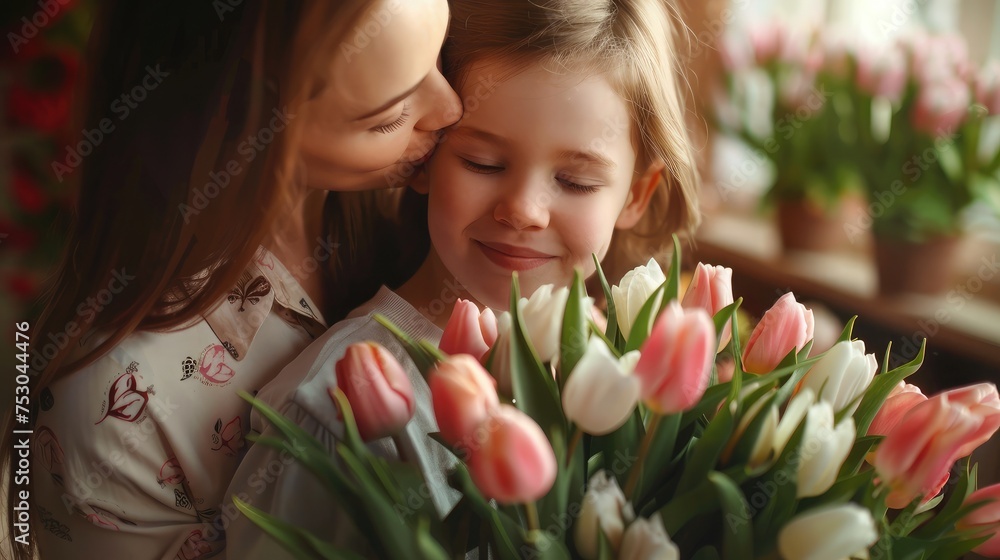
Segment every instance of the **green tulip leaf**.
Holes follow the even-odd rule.
[[[870,451],[885,437],[883,436],[862,436],[857,438],[842,467],[839,473],[838,478],[852,475],[857,473],[865,463],[865,458]]]
[[[713,317],[713,321],[717,335],[717,343],[721,343],[722,338],[725,328],[728,324],[733,322],[733,317],[742,303],[742,298],[738,298],[735,302],[724,307]]]
[[[438,540],[432,535],[429,521],[425,518],[420,518],[417,524],[415,535],[418,549],[422,560],[450,560],[448,553],[440,544]]]
[[[856,315],[850,318],[847,322],[842,332],[837,341],[838,342],[852,341],[853,328],[858,316]]]
[[[636,316],[631,329],[625,349],[625,353],[631,351],[640,349],[650,334],[662,303],[665,287],[666,286],[662,285],[653,292],[640,309]]]
[[[716,467],[724,447],[731,437],[735,427],[735,421],[729,406],[723,405],[710,422],[703,435],[691,451],[679,483],[679,488],[693,488]]]
[[[426,347],[414,340],[397,326],[387,317],[381,314],[375,314],[372,318],[391,332],[400,342],[423,376],[426,377],[442,355],[440,351],[436,348],[434,353],[429,353]]]
[[[300,527],[286,522],[242,501],[234,495],[233,500],[235,505],[246,517],[285,547],[295,558],[313,558],[327,560],[363,560],[363,556],[352,552],[340,549],[322,540]]]
[[[658,512],[668,535],[678,535],[688,522],[701,515],[720,510],[720,506],[718,494],[713,482],[708,479],[707,476],[684,493],[678,495],[664,505]]]
[[[562,327],[558,384],[561,392],[576,365],[585,352],[588,341],[589,317],[585,316],[583,301],[587,296],[582,277],[579,269],[574,269],[574,277],[568,297]]]
[[[524,543],[525,534],[519,523],[492,506],[481,493],[474,483],[464,463],[459,462],[452,474],[452,485],[459,490],[468,501],[469,507],[489,528],[494,552],[499,560],[520,560],[519,550]]]
[[[681,250],[679,238],[676,234],[672,234],[673,249],[670,266],[666,276],[664,299],[661,303],[660,307],[657,311],[657,315],[669,302],[679,300],[680,279],[681,269]]]
[[[663,476],[674,459],[674,451],[682,417],[680,413],[660,417],[651,431],[647,433],[645,437],[650,439],[647,453],[644,459],[636,462],[632,469],[639,469],[638,484],[633,494],[633,502],[640,508],[645,503],[648,493]]]
[[[597,275],[604,294],[607,311],[607,329],[605,333],[606,339],[616,343],[620,336],[616,308],[612,294],[611,288],[606,277],[596,254],[591,255],[595,263]],[[614,344],[620,354],[625,347]]]
[[[726,560],[753,560],[753,537],[751,529],[751,523],[739,522],[727,522],[731,520],[738,520],[745,521],[751,519],[751,514],[747,503],[738,485],[727,476],[717,471],[708,473],[708,479],[714,486],[718,496],[724,518],[723,543],[722,557]]]

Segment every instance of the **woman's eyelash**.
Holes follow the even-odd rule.
[[[402,113],[396,120],[386,124],[373,127],[372,130],[379,133],[387,134],[399,129],[406,121],[409,116],[408,108],[404,106]]]

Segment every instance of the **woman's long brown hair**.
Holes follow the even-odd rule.
[[[30,366],[33,403],[42,388],[94,361],[136,330],[162,331],[183,327],[211,308],[235,283],[282,212],[288,212],[294,195],[295,149],[300,124],[294,119],[297,104],[321,88],[332,51],[367,8],[371,0],[303,0],[295,1],[247,0],[233,8],[228,2],[102,1],[91,34],[77,109],[78,131],[108,130],[67,178],[76,182],[76,208],[63,257],[46,293],[43,314],[32,324]],[[350,255],[367,255],[374,220],[369,220],[375,194],[334,194],[326,203],[330,231],[350,251],[332,266],[350,269]],[[13,524],[17,490],[13,481],[12,441],[13,415],[6,417],[2,457],[12,558],[31,559],[34,547],[14,544]],[[351,287],[363,295],[345,296],[335,283],[328,283],[329,300],[344,308],[372,293],[380,278],[370,271],[368,285]],[[247,147],[246,139],[269,127],[278,114],[288,120],[287,128],[260,149]],[[78,351],[85,337],[96,332],[109,337],[85,354]],[[96,298],[110,286],[121,289],[111,297]],[[238,162],[241,171],[233,173],[229,162]],[[139,87],[143,100],[130,97]]]

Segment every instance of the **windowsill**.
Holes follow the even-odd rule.
[[[756,280],[805,294],[841,308],[855,311],[863,319],[901,333],[927,333],[932,345],[955,352],[993,367],[1000,368],[1000,304],[981,297],[967,298],[955,292],[938,297],[910,295],[889,298],[877,296],[877,278],[871,258],[864,253],[809,253],[783,254],[776,229],[771,222],[759,218],[719,212],[706,218],[696,236],[697,252],[702,260],[740,269],[740,274],[750,273]]]

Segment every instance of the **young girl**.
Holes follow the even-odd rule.
[[[277,2],[253,0],[182,5],[171,2],[102,2],[93,37],[85,131],[103,130],[103,139],[75,173],[80,185],[77,219],[43,319],[33,324],[31,368],[37,377],[31,403],[39,407],[31,447],[31,488],[18,477],[5,477],[13,506],[26,499],[30,516],[10,535],[16,557],[31,557],[30,539],[38,539],[42,558],[189,559],[218,552],[224,544],[226,488],[245,449],[250,407],[236,393],[261,387],[310,342],[349,298],[342,273],[354,274],[352,251],[371,251],[368,237],[376,208],[363,197],[329,192],[383,188],[412,171],[434,149],[441,128],[457,121],[462,107],[437,67],[449,15],[446,0],[362,0]],[[337,271],[333,282],[323,275],[326,268]],[[129,106],[127,117],[114,109]]]
[[[399,437],[371,443],[379,452],[416,462],[428,478],[429,498],[443,515],[457,500],[444,476],[452,461],[449,453],[426,434],[437,431],[427,385],[393,336],[371,318],[374,313],[384,314],[416,339],[439,340],[457,296],[501,310],[507,309],[511,272],[516,270],[525,296],[542,284],[569,285],[575,266],[593,274],[592,254],[617,257],[625,266],[663,251],[671,232],[693,226],[696,214],[696,184],[675,75],[672,24],[675,13],[661,0],[513,0],[500,3],[453,1],[453,19],[444,53],[446,73],[464,100],[464,119],[448,133],[429,164],[427,185],[416,187],[428,193],[428,220],[432,249],[417,273],[396,292],[386,288],[318,339],[257,395],[332,448],[343,429],[327,391],[336,384],[334,366],[349,344],[371,339],[384,345],[407,367],[418,405],[414,418]],[[251,449],[233,480],[230,494],[342,545],[355,546],[351,523],[337,514],[320,484],[291,457],[264,446]],[[279,545],[243,517],[234,519],[227,535],[231,557],[285,557]],[[253,414],[253,429],[272,431]]]

